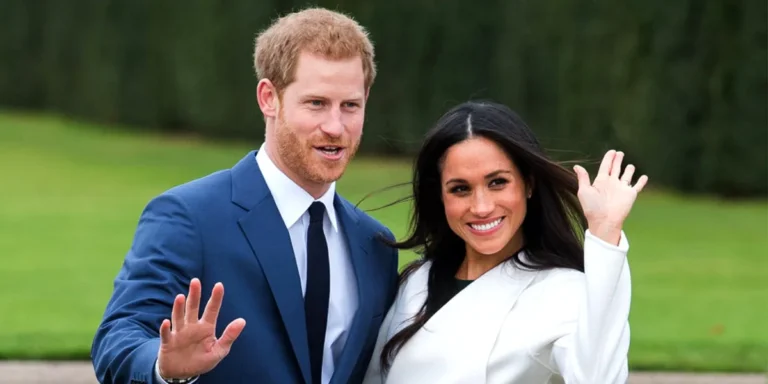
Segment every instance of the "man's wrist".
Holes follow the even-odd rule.
[[[166,384],[190,384],[196,381],[199,376],[195,376],[187,378],[172,378],[166,377],[160,373],[159,366],[156,360],[155,365],[155,373],[156,377],[161,383]]]

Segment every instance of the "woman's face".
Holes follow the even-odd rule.
[[[459,143],[449,148],[445,155],[441,171],[442,196],[447,221],[450,227],[466,243],[468,254],[483,255],[494,255],[506,258],[522,246],[523,233],[520,229],[526,214],[527,187],[518,169],[501,147],[491,140],[481,137],[476,137]]]

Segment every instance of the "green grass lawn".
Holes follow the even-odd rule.
[[[0,252],[0,358],[87,358],[92,337],[112,288],[111,284],[126,252],[140,211],[150,198],[170,187],[236,163],[254,144],[212,144],[190,139],[171,139],[116,132],[44,117],[6,113],[0,114]],[[700,198],[692,199],[653,191],[643,192],[625,228],[632,247],[630,258],[633,273],[632,340],[630,363],[634,369],[765,371],[768,366],[768,202],[732,203]],[[408,161],[362,158],[356,159],[337,188],[353,202],[379,188],[407,180],[411,174]],[[401,236],[405,235],[408,205],[404,204],[371,213]],[[408,193],[403,189],[374,196],[362,205],[371,209]]]

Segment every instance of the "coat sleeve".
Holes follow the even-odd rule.
[[[629,245],[623,231],[618,246],[605,242],[587,231],[585,239],[585,284],[573,331],[567,334],[556,341],[553,348],[553,363],[568,384],[605,383],[625,383],[628,379],[628,356],[630,333],[628,321],[631,297],[631,284],[627,256]]]
[[[170,193],[165,193],[151,200],[141,214],[131,247],[114,281],[113,291],[92,343],[91,356],[96,376],[100,383],[123,383],[134,382],[156,383],[155,364],[160,343],[158,331],[163,320],[171,317],[173,299],[179,294],[187,294],[189,281],[194,277],[200,277],[202,262],[202,244],[188,209],[180,198]]]
[[[384,344],[388,341],[388,331],[392,324],[393,308],[390,308],[381,325],[371,358],[371,359],[363,380],[363,384],[381,384],[385,382],[385,375],[380,364],[380,358]]]
[[[409,282],[412,282],[415,275],[429,269],[429,262],[411,273],[399,286],[396,285],[396,293],[395,298],[380,326],[371,359],[363,380],[363,384],[385,384],[387,375],[380,363],[380,359],[384,346],[394,335],[408,325],[408,321],[402,321],[403,311],[405,303],[414,299],[412,290],[409,290]],[[427,296],[425,292],[420,295],[422,300]]]
[[[386,382],[386,375],[381,366],[380,361],[381,356],[384,345],[388,342],[393,333],[393,318],[402,298],[402,290],[399,290],[394,302],[390,307],[379,329],[372,356],[363,380],[363,384],[382,384]]]

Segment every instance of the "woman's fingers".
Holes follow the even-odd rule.
[[[616,154],[616,150],[610,150],[605,154],[597,173],[596,179],[600,179],[607,178],[609,175],[610,170]]]
[[[647,184],[648,178],[646,175],[642,175],[638,180],[638,181],[633,187],[636,191],[637,193],[641,192],[645,185]]]
[[[634,165],[630,164],[625,168],[624,174],[621,176],[621,180],[624,184],[629,185],[631,184],[632,178],[635,171],[635,169]]]
[[[624,153],[621,151],[616,152],[616,153],[611,166],[610,175],[616,179],[618,179],[621,173],[622,162],[624,157]]]

